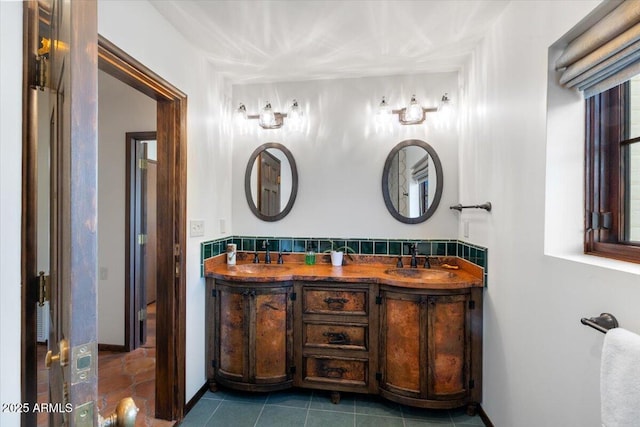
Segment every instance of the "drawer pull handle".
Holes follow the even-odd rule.
[[[347,333],[342,332],[324,332],[323,335],[329,338],[328,343],[331,344],[335,344],[337,345],[342,344],[349,344],[350,342],[349,338]]]
[[[331,309],[337,309],[339,310],[344,308],[344,306],[349,300],[345,298],[338,298],[328,297],[324,299],[324,301]]]
[[[321,370],[327,378],[342,378],[345,372],[347,372],[348,371],[344,368],[340,367],[329,367],[323,366]]]

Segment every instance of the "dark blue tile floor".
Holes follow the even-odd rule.
[[[206,392],[187,415],[180,425],[182,427],[207,427],[211,426],[232,427],[376,427],[461,427],[484,426],[479,416],[472,417],[465,414],[464,409],[448,410],[429,410],[409,407],[384,400],[376,396],[358,395],[342,393],[339,405],[331,403],[329,394],[321,391],[291,390],[268,393],[245,393],[226,390],[221,390],[215,393]]]

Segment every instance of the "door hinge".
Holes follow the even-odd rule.
[[[291,374],[295,374],[296,372],[296,368],[295,366],[291,366],[290,369],[289,368]]]
[[[138,168],[142,170],[146,170],[148,165],[148,160],[146,159],[139,159],[138,162]]]
[[[290,299],[291,301],[295,301],[297,297],[297,294],[294,292],[293,291],[290,295]]]
[[[175,266],[175,277],[178,278],[180,277],[180,262],[178,261],[176,261]]]
[[[475,382],[472,378],[470,381],[469,379],[469,389],[473,389],[475,386]]]
[[[138,311],[138,320],[141,321],[146,320],[147,316],[147,312],[146,308],[143,308]]]
[[[377,296],[376,295],[375,302],[377,305],[381,305],[382,303],[382,296]]]
[[[381,381],[382,379],[382,373],[378,372],[375,373],[375,378],[377,381]]]
[[[588,228],[592,230],[599,230],[604,229],[609,230],[612,226],[612,212],[590,212],[590,223]]]
[[[39,289],[38,306],[40,307],[44,306],[44,302],[49,301],[49,295],[50,291],[49,282],[50,276],[45,275],[44,271],[40,271],[38,278],[38,291]]]
[[[138,244],[139,245],[145,245],[147,242],[147,235],[145,234],[138,234],[137,238]]]
[[[37,55],[35,58],[35,73],[34,77],[33,88],[43,91],[45,90],[47,84],[48,62],[47,56],[43,55]]]
[[[48,69],[48,60],[51,48],[51,40],[43,37],[40,42],[42,46],[37,50],[37,54],[34,59],[35,61],[35,73],[34,78],[33,87],[42,91],[46,88],[47,83]]]
[[[178,244],[174,244],[174,256],[180,256],[180,245]]]
[[[475,302],[474,300],[470,300],[468,303],[468,306],[469,310],[474,310],[475,308]]]

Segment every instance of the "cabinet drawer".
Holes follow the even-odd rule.
[[[325,313],[354,315],[367,315],[367,290],[339,290],[308,288],[303,289],[303,307],[304,313],[312,314],[313,313]]]
[[[337,348],[353,350],[367,350],[368,346],[367,339],[367,325],[351,325],[320,323],[305,323],[303,334],[305,347],[326,348]]]
[[[368,374],[368,361],[361,359],[353,359],[316,356],[308,356],[304,358],[305,376],[304,380],[308,381],[349,385],[366,386]]]

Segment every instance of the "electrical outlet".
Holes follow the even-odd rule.
[[[202,220],[191,220],[190,223],[190,237],[200,237],[204,236],[204,221]]]
[[[226,220],[224,219],[220,219],[219,222],[220,233],[222,234],[226,233]]]

